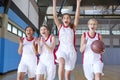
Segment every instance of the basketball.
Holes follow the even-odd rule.
[[[103,51],[104,53],[105,45],[101,40],[94,40],[96,41],[92,42],[91,47],[92,51],[96,53],[101,54]]]

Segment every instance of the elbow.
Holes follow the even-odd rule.
[[[23,51],[18,50],[18,54],[20,54],[21,56],[22,52]]]

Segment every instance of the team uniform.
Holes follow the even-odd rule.
[[[24,38],[23,41],[23,51],[20,63],[18,67],[18,72],[24,72],[29,75],[27,76],[30,78],[31,78],[35,77],[36,73],[35,75],[36,71],[37,63],[37,59],[35,53],[34,54],[33,44],[34,38],[30,41],[31,40],[27,40],[27,38]]]
[[[87,42],[85,50],[83,54],[83,68],[85,76],[87,79],[88,80],[93,80],[94,78],[94,73],[102,73],[103,75],[102,69],[103,71],[103,64],[104,66],[102,59],[102,54],[98,54],[94,53],[91,49],[91,45],[93,41],[98,40],[100,40],[99,34],[100,35],[99,33],[95,33],[94,37],[90,37],[89,32],[85,32],[84,35],[85,38]]]
[[[65,59],[65,69],[68,70],[73,70],[75,66],[76,59],[76,55],[75,42],[75,31],[69,27],[64,27],[66,26],[61,25],[61,27],[59,31],[59,43],[58,50],[56,52],[57,60],[56,60],[58,63],[58,59],[62,57],[63,58]]]
[[[44,47],[46,46],[42,44],[44,43],[39,42],[41,43],[39,45],[43,47],[41,47],[42,49],[41,48],[42,52],[39,54],[41,54],[40,57],[39,61],[40,60],[37,67],[37,74],[36,72],[37,75],[40,74],[44,75],[42,74],[46,75],[46,80],[54,80],[56,72],[56,66],[54,62],[54,56],[53,52],[52,52],[46,49],[48,48]],[[47,37],[49,38],[46,40],[46,43],[49,47],[51,44],[52,36],[51,35]]]

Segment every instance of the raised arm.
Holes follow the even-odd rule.
[[[54,21],[57,26],[58,30],[59,30],[61,25],[58,19],[56,11],[56,0],[53,0],[53,13]]]
[[[74,29],[75,31],[78,25],[80,12],[80,6],[81,0],[77,0],[77,4],[75,16],[74,25]]]

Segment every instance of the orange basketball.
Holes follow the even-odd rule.
[[[92,42],[91,47],[92,51],[96,53],[101,54],[103,51],[104,53],[105,45],[101,40],[94,40],[96,41]]]

